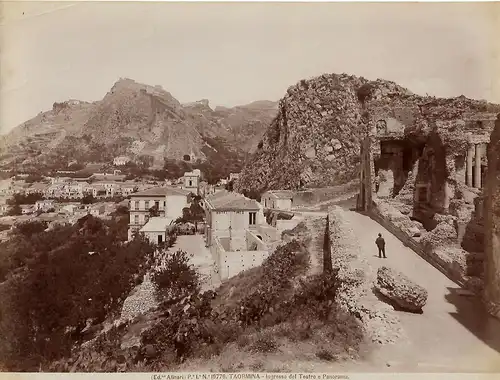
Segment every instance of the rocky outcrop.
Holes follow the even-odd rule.
[[[373,81],[345,74],[325,74],[308,80],[303,80],[288,89],[287,93],[280,101],[278,114],[259,144],[259,149],[245,167],[236,186],[237,191],[262,191],[268,189],[295,189],[302,186],[317,187],[339,184],[358,177],[360,140],[367,132],[373,135],[383,133],[388,138],[405,139],[414,144],[424,144],[431,131],[436,131],[445,145],[449,142],[456,148],[465,149],[468,135],[459,131],[471,122],[458,123],[454,121],[470,114],[488,112],[498,106],[461,97],[450,99],[440,99],[433,97],[416,95],[393,82],[382,80]],[[393,178],[401,183],[405,178]],[[457,136],[461,139],[450,138]]]
[[[426,290],[422,287],[408,279],[406,276],[390,268],[383,266],[378,269],[377,274],[377,279],[376,290],[396,304],[397,306],[403,310],[413,312],[420,312],[426,303],[428,294]]]
[[[485,291],[484,295],[487,302],[488,309],[491,314],[500,318],[500,212],[500,113],[497,118],[488,149],[488,168],[484,192],[485,238]]]

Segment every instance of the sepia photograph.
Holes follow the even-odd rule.
[[[333,380],[361,374],[427,374],[500,374],[500,4],[496,2],[332,2],[0,1],[0,371],[30,373],[180,373],[178,380]]]

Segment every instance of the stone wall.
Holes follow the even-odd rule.
[[[500,113],[496,122],[495,128],[491,136],[488,152],[488,169],[486,179],[484,208],[485,224],[485,291],[484,296],[488,306],[490,313],[500,318],[500,157]]]

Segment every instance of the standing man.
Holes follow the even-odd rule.
[[[385,241],[380,232],[378,235],[378,237],[375,242],[378,248],[378,252],[379,258],[382,258],[382,254],[384,259],[385,257],[386,259],[385,248]]]

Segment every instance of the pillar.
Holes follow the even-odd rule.
[[[477,188],[481,188],[481,144],[476,144],[475,147],[475,162],[474,179],[475,187]]]
[[[473,172],[473,168],[472,170],[473,164],[474,146],[472,145],[468,147],[468,148],[466,160],[466,185],[468,186],[472,186]]]

